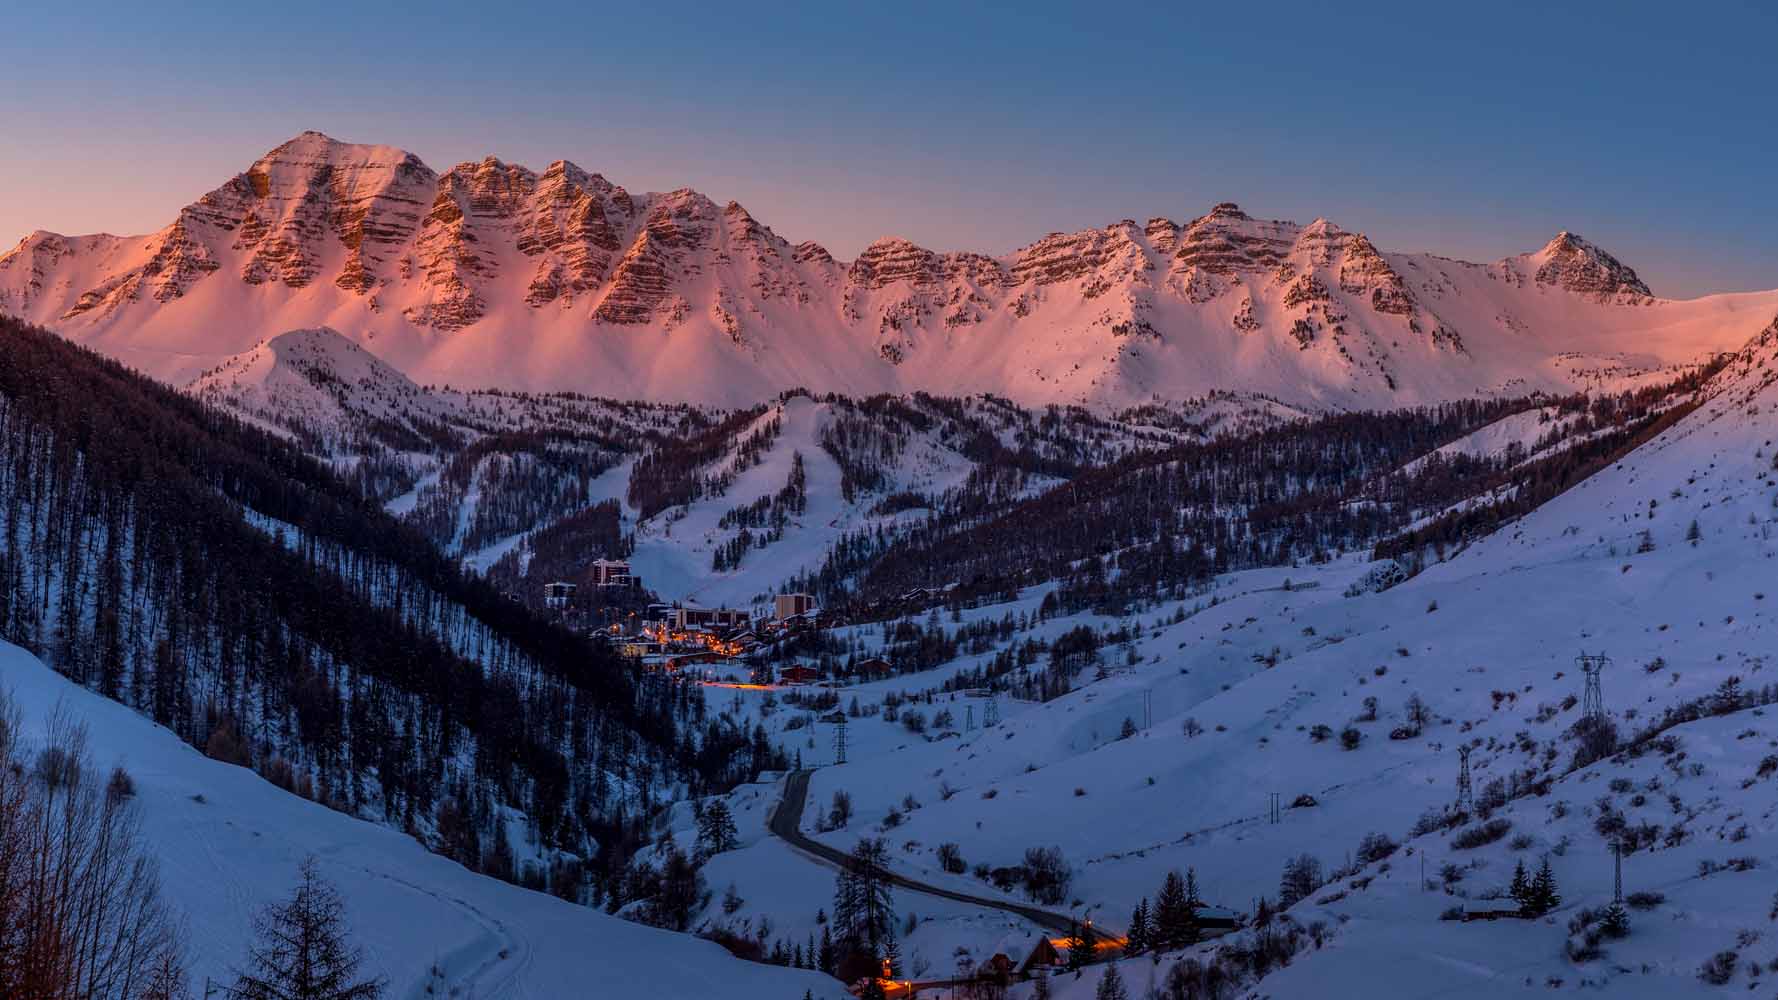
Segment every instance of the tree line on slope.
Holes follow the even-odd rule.
[[[1102,466],[1076,469],[1038,495],[991,496],[979,484],[932,499],[926,518],[896,528],[878,524],[839,538],[821,566],[792,582],[816,595],[824,607],[848,609],[854,620],[907,613],[900,594],[944,587],[942,601],[955,606],[996,599],[1023,586],[1054,579],[1060,610],[1122,615],[1157,600],[1184,598],[1211,576],[1231,570],[1327,559],[1341,551],[1370,548],[1378,558],[1456,546],[1547,500],[1684,416],[1690,395],[1716,370],[1708,366],[1667,383],[1613,395],[1471,400],[1397,411],[1346,413],[1222,434],[1214,438],[1132,453]],[[1537,410],[1546,429],[1536,442],[1487,455],[1439,454],[1438,449],[1502,418]],[[1506,498],[1459,506],[1477,496]]]
[[[1062,596],[1069,610],[1093,607],[1119,614],[1134,601],[1174,595],[1212,574],[1242,567],[1325,557],[1334,550],[1369,543],[1406,514],[1364,499],[1360,490],[1373,479],[1486,424],[1536,405],[1530,399],[1461,402],[1393,412],[1339,414],[1133,454],[1103,466],[1083,470],[1032,498],[959,497],[903,531],[843,539],[824,568],[807,580],[827,606],[880,602],[912,588],[954,584],[952,599],[964,600],[1047,579],[1063,580]]]
[[[753,746],[752,734],[723,731],[709,746],[701,694],[642,674],[600,645],[543,622],[472,577],[290,444],[32,327],[4,320],[0,335],[0,637],[38,653],[65,676],[161,721],[186,741],[338,809],[396,824],[467,865],[585,899],[603,895],[671,788],[739,780],[733,749]],[[565,863],[527,872],[505,833],[508,814],[520,817],[536,849]]]

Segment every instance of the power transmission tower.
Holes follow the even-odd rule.
[[[1623,902],[1622,883],[1622,866],[1623,846],[1621,840],[1614,840],[1612,846],[1614,857],[1615,874],[1614,887],[1614,902],[1619,904]]]
[[[1473,748],[1467,745],[1459,747],[1460,763],[1460,770],[1457,783],[1457,795],[1456,808],[1458,812],[1467,813],[1474,810],[1470,762],[1470,755]]]
[[[1000,722],[1000,718],[997,694],[991,693],[988,698],[984,707],[984,713],[983,728],[992,728]]]
[[[1280,805],[1281,793],[1272,791],[1269,795],[1269,822],[1275,825],[1281,823],[1281,807]]]
[[[1609,658],[1603,655],[1588,655],[1583,652],[1577,659],[1577,665],[1585,677],[1583,705],[1583,717],[1592,722],[1603,722],[1605,717],[1600,679],[1601,672],[1610,662]]]
[[[965,732],[972,732],[975,728],[975,719],[972,705],[966,707]]]
[[[845,717],[841,715],[836,724],[834,734],[834,751],[836,764],[845,764],[847,759],[848,722]]]

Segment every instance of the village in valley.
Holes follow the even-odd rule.
[[[544,584],[541,605],[563,625],[609,644],[623,656],[638,661],[646,672],[663,672],[722,686],[743,683],[762,688],[819,685],[836,687],[849,682],[879,680],[895,673],[893,663],[879,655],[846,657],[842,662],[831,656],[801,656],[806,651],[827,649],[818,636],[855,623],[851,614],[820,608],[810,593],[780,593],[752,608],[710,607],[653,602],[641,579],[624,560],[599,558],[589,563],[587,585],[561,581]],[[925,611],[943,603],[945,588],[916,588],[889,602],[878,602],[865,611],[871,621]]]

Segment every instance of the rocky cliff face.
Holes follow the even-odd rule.
[[[622,392],[625,377],[665,378],[658,342],[633,337],[639,328],[711,337],[743,352],[733,364],[769,366],[767,381],[796,386],[808,371],[858,391],[901,384],[916,370],[994,387],[1018,380],[1031,395],[1080,400],[1122,385],[1129,393],[1173,391],[1150,376],[1157,348],[1191,357],[1200,377],[1239,380],[1248,369],[1268,371],[1266,390],[1299,377],[1369,399],[1388,399],[1426,359],[1463,358],[1493,330],[1522,336],[1538,322],[1520,303],[1555,296],[1611,306],[1648,302],[1651,293],[1631,269],[1580,237],[1563,232],[1541,250],[1482,268],[1422,255],[1394,255],[1324,219],[1304,226],[1255,218],[1228,202],[1184,223],[1163,217],[1047,236],[1005,255],[934,251],[904,239],[882,238],[845,263],[816,243],[791,244],[737,203],[720,204],[692,190],[636,195],[565,160],[538,172],[491,157],[436,173],[410,153],[390,147],[346,144],[310,131],[280,146],[180,212],[166,228],[144,237],[66,237],[40,231],[0,258],[0,308],[70,332],[145,337],[252,316],[280,326],[244,331],[258,340],[290,328],[328,323],[359,336],[394,334],[415,354],[435,350],[454,355],[451,375],[493,381],[504,360],[448,344],[470,335],[503,343],[526,332],[549,339],[549,358],[591,357],[575,343],[594,343],[611,372],[564,384]],[[528,362],[533,386],[555,370],[553,361]]]
[[[1526,259],[1537,283],[1592,297],[1601,301],[1628,300],[1652,297],[1652,293],[1633,270],[1602,249],[1572,233],[1563,230],[1541,250]]]

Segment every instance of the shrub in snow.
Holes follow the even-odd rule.
[[[1571,766],[1576,769],[1585,767],[1616,752],[1618,748],[1619,737],[1615,725],[1608,719],[1583,718],[1572,725],[1565,735],[1577,743]]]
[[[134,797],[136,793],[135,785],[132,777],[123,767],[117,766],[113,770],[106,789],[107,797],[114,802]]]
[[[1398,845],[1388,835],[1378,832],[1373,832],[1361,838],[1355,856],[1356,862],[1361,866],[1388,858],[1398,849]]]
[[[967,870],[967,865],[961,854],[959,845],[954,842],[947,842],[939,846],[937,853],[942,869],[953,874],[961,874]]]
[[[1059,904],[1065,899],[1072,879],[1072,872],[1059,847],[1042,848],[1034,847],[1027,850],[1024,857],[1024,885],[1026,893],[1033,901],[1050,905]]]
[[[1458,849],[1474,849],[1497,841],[1503,838],[1511,830],[1511,822],[1503,818],[1496,818],[1458,832],[1451,840],[1451,847]]]
[[[1733,978],[1738,957],[1736,951],[1726,950],[1716,954],[1702,965],[1699,972],[1699,978],[1708,984],[1720,986],[1729,983]]]
[[[1287,908],[1317,891],[1324,883],[1320,861],[1312,855],[1304,854],[1296,858],[1289,859],[1285,862],[1279,884],[1279,908]]]
[[[1345,596],[1356,597],[1364,594],[1381,592],[1397,585],[1408,579],[1411,573],[1401,564],[1393,559],[1379,564],[1367,571],[1365,575],[1346,589]]]

